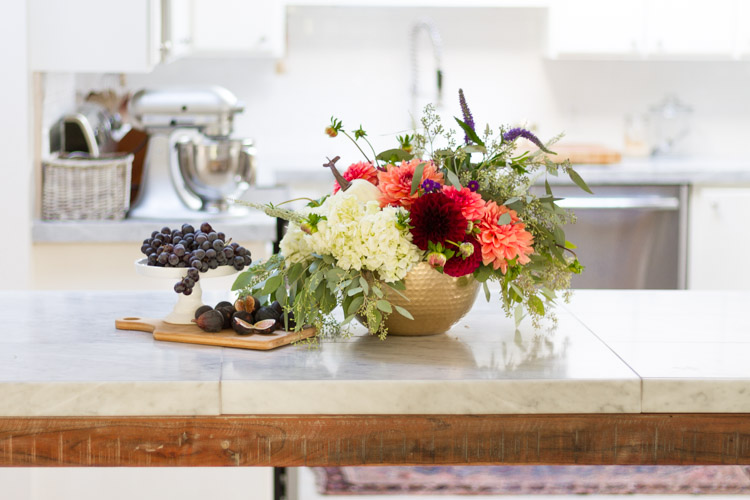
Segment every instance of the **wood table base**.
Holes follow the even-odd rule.
[[[0,418],[0,466],[285,466],[402,465],[530,465],[535,464],[586,465],[750,465],[750,414],[588,414],[584,415],[488,415],[468,416],[446,415],[349,415],[166,417],[92,417]]]

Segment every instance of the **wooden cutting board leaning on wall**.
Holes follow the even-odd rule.
[[[551,150],[558,154],[554,155],[550,155],[550,158],[557,163],[570,159],[571,164],[612,164],[621,162],[621,153],[615,150],[601,145],[580,143],[582,144],[563,143],[552,146]]]

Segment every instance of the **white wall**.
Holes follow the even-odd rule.
[[[128,75],[129,87],[183,84],[220,84],[235,92],[247,104],[246,111],[236,118],[236,135],[253,137],[258,141],[260,165],[267,170],[317,168],[326,155],[341,154],[345,160],[359,160],[359,154],[342,139],[330,140],[322,132],[332,113],[341,118],[349,129],[364,124],[379,149],[396,144],[393,136],[409,127],[410,89],[409,31],[414,21],[431,17],[444,37],[445,115],[459,115],[456,90],[463,87],[478,123],[489,121],[494,125],[529,121],[545,138],[564,130],[571,142],[596,142],[622,148],[624,115],[644,111],[672,91],[694,108],[693,129],[686,151],[700,155],[744,155],[744,141],[750,130],[750,62],[640,62],[552,61],[544,58],[545,12],[541,9],[371,8],[291,7],[288,16],[288,55],[281,62],[258,59],[182,60],[155,69],[150,75]],[[425,82],[432,65],[425,37],[420,40],[421,82]],[[79,88],[95,87],[102,79],[96,75],[79,78]]]
[[[33,178],[31,155],[31,133],[29,115],[29,89],[31,82],[27,60],[26,0],[3,3],[3,28],[0,32],[0,66],[3,75],[0,79],[0,150],[0,182],[3,188],[0,198],[0,212],[6,240],[0,247],[0,289],[21,289],[29,286],[29,277],[31,246],[31,222]]]

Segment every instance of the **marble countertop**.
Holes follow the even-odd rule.
[[[50,221],[34,220],[32,226],[32,242],[37,243],[78,243],[82,242],[103,243],[129,243],[140,242],[154,230],[165,226],[176,227],[186,223],[197,225],[204,221],[208,221],[235,240],[242,242],[270,242],[276,240],[276,220],[256,210],[248,209],[242,214],[214,214],[185,211],[184,217],[159,219],[139,219],[129,218],[119,221]],[[277,203],[290,199],[289,190],[285,187],[267,187],[265,188],[253,188],[244,194],[240,199],[263,203]]]
[[[163,317],[176,300],[172,292],[4,292],[0,294],[6,318],[0,342],[0,416],[180,415],[261,414],[475,414],[691,412],[750,412],[750,333],[750,319],[744,311],[750,292],[646,291],[577,291],[571,302],[558,308],[558,328],[536,331],[524,322],[519,331],[503,316],[496,298],[490,305],[480,297],[473,311],[446,334],[417,338],[392,337],[383,342],[356,328],[351,338],[321,342],[318,347],[288,346],[265,352],[153,341],[151,334],[116,330],[113,319],[129,316]],[[228,293],[206,292],[203,297],[208,304],[229,298]]]

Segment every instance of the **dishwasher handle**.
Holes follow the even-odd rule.
[[[664,211],[678,210],[680,206],[680,200],[678,197],[650,196],[643,196],[639,197],[575,197],[567,198],[557,201],[557,205],[563,208],[578,210],[592,209],[601,210],[633,209],[640,210],[666,210]]]

